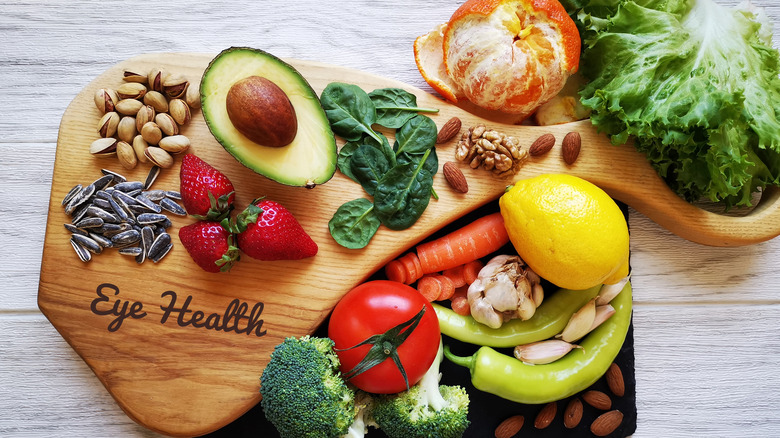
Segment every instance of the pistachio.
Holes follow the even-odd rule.
[[[143,105],[141,101],[134,99],[123,99],[116,103],[115,107],[117,112],[124,115],[135,116],[139,110]]]
[[[129,143],[132,141],[137,132],[136,129],[136,121],[133,117],[129,116],[123,116],[118,125],[117,131],[117,135],[121,141]]]
[[[150,90],[159,92],[163,92],[163,80],[167,77],[168,73],[164,70],[158,67],[155,67],[150,70],[147,77]]]
[[[185,100],[188,106],[192,108],[196,109],[201,107],[200,92],[199,83],[191,83],[186,92],[185,96]]]
[[[116,153],[117,143],[117,139],[110,137],[106,138],[101,138],[94,141],[90,146],[90,153],[97,156],[107,156],[112,155]]]
[[[155,118],[155,121],[163,133],[168,136],[174,136],[178,134],[179,128],[177,124],[171,115],[167,113],[158,113]]]
[[[136,129],[140,132],[143,126],[148,122],[155,120],[155,108],[150,105],[143,105],[137,113],[135,117],[136,125]]]
[[[145,84],[148,80],[148,75],[129,70],[125,70],[123,73],[123,80],[127,82],[132,82]]]
[[[146,94],[147,90],[146,86],[140,83],[134,82],[129,82],[121,85],[116,89],[117,94],[120,99],[141,99]]]
[[[162,83],[162,86],[164,94],[171,98],[180,98],[185,96],[187,89],[189,85],[189,81],[182,76],[176,75],[172,75],[165,78]]]
[[[107,113],[102,116],[98,124],[98,132],[101,137],[112,137],[116,133],[117,129],[120,119],[118,113],[112,111]]]
[[[188,105],[184,100],[178,99],[172,99],[169,103],[169,112],[175,121],[180,125],[185,125],[189,123],[191,119],[191,113],[190,109]]]
[[[111,112],[115,110],[115,106],[119,99],[116,92],[114,90],[105,88],[97,89],[94,99],[96,106],[101,113]]]
[[[139,133],[133,140],[132,146],[139,162],[142,163],[146,163],[148,160],[145,154],[145,150],[149,147],[147,142],[143,138]]]
[[[148,122],[143,125],[140,132],[143,138],[148,144],[153,145],[157,145],[162,138],[162,132],[158,125],[154,122]]]
[[[169,153],[162,149],[158,147],[148,147],[145,151],[145,155],[149,162],[161,168],[167,168],[172,166],[173,162],[173,158]]]
[[[152,91],[147,92],[143,99],[143,100],[146,105],[150,105],[158,112],[168,112],[168,102],[164,95],[157,91]]]
[[[116,151],[118,160],[123,167],[127,169],[132,169],[136,167],[138,161],[134,150],[132,146],[128,143],[124,141],[119,141],[116,147]],[[133,126],[134,129],[134,123]]]
[[[162,138],[159,142],[159,147],[170,153],[175,154],[181,153],[185,151],[189,148],[190,144],[189,138],[183,135],[172,135]]]

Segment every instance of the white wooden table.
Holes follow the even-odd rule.
[[[127,418],[84,363],[38,310],[36,301],[45,222],[59,121],[70,100],[92,79],[114,63],[144,52],[217,52],[232,45],[255,46],[281,57],[325,62],[361,69],[430,90],[414,67],[412,40],[447,19],[461,2],[453,0],[337,1],[235,1],[93,2],[84,0],[23,2],[0,0],[0,248],[0,436],[155,436]],[[780,239],[742,248],[711,248],[681,240],[631,209],[630,220],[635,308],[635,333],[638,423],[637,436],[777,436],[780,429],[780,283]],[[780,23],[780,6],[776,0],[756,0],[776,23]]]

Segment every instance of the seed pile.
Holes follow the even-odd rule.
[[[71,243],[76,253],[83,262],[91,261],[92,255],[101,254],[106,248],[116,248],[120,254],[133,256],[138,264],[142,264],[147,258],[156,263],[163,259],[173,247],[171,236],[166,231],[172,224],[166,213],[170,213],[181,216],[186,216],[186,211],[177,201],[182,198],[178,191],[151,190],[152,185],[160,171],[160,167],[153,167],[145,182],[137,181],[128,181],[124,176],[102,168],[103,176],[85,186],[79,184],[72,188],[61,202],[66,212],[73,220],[69,223],[65,223],[64,227],[71,232]]]

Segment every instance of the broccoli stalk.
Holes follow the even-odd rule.
[[[443,358],[443,346],[441,340],[436,358],[420,382],[409,389],[396,395],[377,398],[372,413],[375,423],[391,438],[410,438],[425,437],[456,438],[462,436],[469,424],[467,419],[469,399],[465,389],[459,386],[439,385],[440,376],[439,368]]]
[[[374,421],[371,413],[373,408],[373,398],[369,394],[359,390],[355,391],[355,404],[357,412],[353,422],[346,433],[340,438],[363,438],[367,434],[369,426],[378,427]]]

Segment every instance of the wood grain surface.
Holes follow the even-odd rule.
[[[5,250],[0,258],[0,277],[4,285],[0,295],[0,374],[4,383],[0,389],[0,436],[159,436],[134,422],[122,411],[90,369],[41,314],[36,303],[52,179],[59,123],[69,102],[98,75],[119,61],[147,52],[217,52],[231,45],[247,45],[265,49],[281,57],[324,62],[368,71],[431,91],[417,73],[411,53],[411,40],[445,20],[460,3],[446,0],[385,2],[350,0],[337,3],[264,1],[274,20],[254,2],[239,1],[227,6],[221,2],[206,1],[195,4],[181,0],[146,4],[140,13],[121,1],[91,2],[80,0],[69,2],[0,2],[0,77],[4,85],[0,108],[0,239]],[[773,436],[780,427],[774,408],[780,403],[780,381],[777,377],[778,333],[777,321],[780,316],[780,272],[775,268],[780,260],[779,239],[745,247],[727,248],[703,246],[678,237],[632,208],[630,218],[636,329],[638,428],[635,436]],[[780,15],[780,6],[772,0],[755,0],[776,24]],[[192,397],[184,394],[181,403],[189,403]],[[738,0],[723,0],[723,4],[736,5]],[[158,17],[151,31],[149,17]]]

